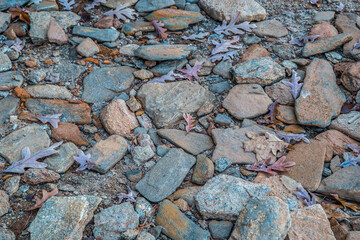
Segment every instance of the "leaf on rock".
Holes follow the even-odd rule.
[[[246,30],[246,32],[252,32],[252,29],[258,27],[254,24],[250,24],[248,21],[238,24],[236,24],[240,18],[241,17],[240,13],[237,13],[237,15],[231,17],[229,24],[227,24],[226,20],[223,21],[221,25],[214,29],[214,32],[220,35],[220,34],[231,35],[232,33],[235,34],[244,34]]]
[[[340,167],[344,167],[355,166],[360,165],[360,155],[356,156],[353,154],[348,152],[344,152],[343,157],[345,161],[340,165]]]
[[[49,115],[37,117],[37,119],[38,119],[43,123],[50,123],[51,126],[56,129],[58,128],[58,124],[60,121],[59,117],[63,114],[55,114],[53,115]]]
[[[108,0],[93,0],[93,2],[91,4],[84,8],[87,12],[88,11],[96,7],[97,6],[98,6],[102,3],[104,3]]]
[[[166,74],[160,77],[156,78],[153,79],[153,80],[146,82],[149,83],[165,83],[167,81],[173,81],[177,79],[175,78],[181,78],[182,76],[182,75],[174,73],[174,71],[171,71]]]
[[[310,143],[310,141],[306,136],[305,134],[300,134],[286,133],[276,132],[277,136],[281,139],[290,144],[292,140],[296,142],[303,141],[307,143]]]
[[[42,193],[43,195],[41,199],[36,196],[34,197],[36,201],[35,205],[32,207],[26,210],[26,211],[30,211],[39,208],[41,208],[46,201],[53,196],[57,195],[58,193],[58,189],[56,188],[50,192],[45,191],[47,190],[42,190]]]
[[[167,29],[162,27],[164,27],[164,24],[157,20],[153,20],[152,23],[155,28],[158,35],[160,36],[162,40],[166,40],[168,35],[167,32],[166,34]]]
[[[196,124],[196,122],[194,122],[194,121],[191,114],[187,113],[185,113],[184,112],[183,117],[185,120],[187,124],[186,127],[186,132],[188,133],[193,129]]]
[[[353,203],[346,202],[345,200],[340,198],[338,195],[339,194],[331,194],[331,196],[339,202],[344,208],[348,208],[355,212],[359,210],[360,209],[358,205]]]
[[[291,82],[284,82],[285,85],[291,88],[290,92],[294,98],[295,100],[299,95],[300,91],[303,84],[304,83],[298,83],[301,79],[297,74],[297,72],[296,71],[292,71],[292,73]]]
[[[183,36],[182,39],[187,40],[199,40],[204,38],[205,37],[209,36],[210,33],[209,32],[205,32],[203,33],[193,34],[189,36]]]
[[[280,158],[271,165],[269,165],[271,161],[271,159],[270,157],[265,160],[260,166],[260,163],[258,161],[251,165],[252,166],[247,167],[247,170],[255,171],[260,172],[264,172],[272,175],[276,175],[278,173],[274,171],[278,171],[283,172],[288,170],[286,169],[295,165],[295,162],[285,162],[286,158],[286,156],[283,156]]]
[[[22,151],[22,159],[13,163],[5,170],[3,172],[19,173],[23,173],[25,172],[25,168],[43,168],[47,167],[47,164],[42,162],[38,162],[37,160],[54,154],[58,152],[58,151],[54,149],[58,147],[62,144],[62,141],[56,143],[45,149],[39,151],[33,154],[31,154],[29,147],[25,147]]]
[[[21,53],[24,47],[24,45],[22,45],[22,40],[18,38],[14,39],[16,40],[9,40],[5,41],[5,44],[11,48],[9,49],[12,49],[19,53]]]
[[[129,8],[127,8],[128,6],[128,4],[120,4],[115,10],[111,10],[109,11],[104,13],[104,15],[109,16],[116,16],[119,20],[123,20],[124,22],[128,22],[130,18],[132,20],[136,18],[138,15],[133,9]]]
[[[95,164],[91,159],[90,161],[91,155],[92,154],[87,154],[85,155],[83,151],[79,149],[78,151],[78,155],[80,156],[75,156],[73,157],[75,161],[79,163],[81,165],[75,170],[78,171],[83,171],[87,169],[92,169],[95,165]]]
[[[197,81],[198,79],[198,73],[202,67],[203,62],[199,62],[197,60],[192,68],[189,64],[186,64],[186,69],[179,69],[177,70],[181,72],[186,74],[181,78],[185,78],[192,82],[193,78],[194,77]]]
[[[318,37],[319,39],[320,35],[311,35],[307,36],[294,38],[291,39],[289,43],[294,45],[298,45],[300,47],[304,46],[305,44],[309,42],[314,42]]]
[[[64,8],[64,9],[69,11],[73,9],[75,2],[74,0],[59,0],[59,2]]]
[[[305,190],[301,185],[302,184],[299,184],[296,191],[294,193],[298,199],[303,199],[306,206],[311,206],[316,204],[316,198],[314,194]]]
[[[357,49],[359,49],[360,47],[360,38],[357,43],[354,44],[354,48]]]
[[[212,42],[215,46],[216,47],[212,50],[211,55],[214,56],[215,54],[228,52],[231,48],[234,49],[238,49],[242,47],[237,45],[232,45],[240,40],[239,36],[234,36],[232,40],[228,40],[222,39],[221,38],[220,43],[214,40],[212,40]]]
[[[222,53],[218,54],[215,55],[210,57],[210,60],[213,62],[223,60],[228,60],[233,59],[238,52],[238,50],[232,50],[234,51],[230,51],[226,53]]]
[[[128,193],[127,194],[123,193],[120,193],[120,195],[118,195],[118,200],[120,204],[124,199],[127,201],[133,202],[136,203],[136,199],[137,193],[133,192],[129,186],[127,186]]]
[[[356,144],[348,144],[347,147],[351,150],[356,153],[360,153],[360,146]]]

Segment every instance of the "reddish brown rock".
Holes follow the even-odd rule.
[[[52,127],[52,138],[53,138],[57,141],[72,142],[77,145],[80,146],[84,145],[88,145],[88,143],[84,138],[81,133],[77,125],[71,123],[63,122],[59,122],[58,127],[56,129]]]
[[[114,17],[112,16],[103,16],[102,18],[98,20],[99,21],[94,24],[94,27],[104,29],[111,28],[113,25]]]
[[[175,205],[183,212],[189,211],[190,209],[189,205],[188,204],[185,200],[180,198],[181,199],[179,199],[175,201],[174,202]]]
[[[207,182],[207,180],[213,177],[214,173],[214,165],[212,161],[204,155],[198,155],[196,164],[194,168],[194,170],[191,181],[196,184],[203,185]]]
[[[103,109],[100,115],[101,120],[106,131],[111,134],[117,134],[122,136],[130,134],[131,130],[138,127],[138,123],[134,113],[129,110],[124,100],[119,99],[112,102]]]
[[[53,182],[59,179],[60,179],[60,175],[54,171],[43,168],[44,169],[29,169],[25,171],[24,175],[24,179],[27,184],[35,185],[38,184],[48,182]]]
[[[98,53],[99,53],[100,50],[96,43],[90,38],[86,38],[78,45],[76,49],[79,54],[85,57],[90,57]]]
[[[59,45],[66,44],[68,41],[68,37],[65,33],[64,31],[59,24],[55,21],[51,21],[48,29],[47,35],[49,42],[55,43]]]
[[[270,53],[264,48],[258,44],[254,44],[250,46],[249,47],[242,56],[241,61],[242,62],[243,62],[257,58],[260,58],[270,56]]]
[[[359,62],[349,65],[343,73],[340,79],[342,84],[347,90],[355,92],[356,91],[360,90],[360,62]]]
[[[291,106],[282,105],[278,105],[276,113],[276,118],[281,121],[288,124],[298,124],[295,113],[295,108]]]
[[[354,47],[355,43],[357,43],[360,38],[360,30],[357,26],[356,24],[357,20],[359,17],[355,14],[338,14],[336,18],[335,25],[337,29],[338,29],[340,33],[348,33],[352,36],[352,40],[344,44],[343,49],[344,54],[351,56],[359,60],[360,60],[360,49],[355,49]]]
[[[304,188],[310,191],[315,191],[320,184],[323,170],[324,163],[326,150],[326,146],[322,143],[313,139],[310,144],[302,142],[294,145],[294,149],[289,151],[288,155],[286,157],[286,161],[293,161],[296,165],[288,169],[288,171],[282,174],[289,177],[302,184]]]
[[[15,87],[14,91],[14,95],[18,97],[19,98],[23,99],[27,99],[31,97],[29,93],[23,88],[19,87]]]
[[[309,34],[310,35],[319,35],[319,38],[317,39],[324,39],[335,36],[339,33],[338,32],[336,28],[328,22],[324,22],[314,25]]]
[[[289,105],[294,105],[295,101],[293,97],[290,92],[290,87],[286,86],[284,83],[284,81],[280,81],[264,88],[266,93],[273,101],[278,100],[279,105],[280,104]]]
[[[37,65],[36,61],[32,60],[32,59],[25,61],[25,65],[30,68],[33,68],[37,66]]]

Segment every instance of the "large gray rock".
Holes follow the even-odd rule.
[[[44,161],[44,163],[48,164],[47,168],[52,170],[58,173],[63,173],[67,171],[72,165],[75,161],[73,157],[78,155],[78,150],[77,146],[73,143],[71,142],[70,142],[62,144],[58,149],[58,153],[54,154],[51,156],[47,157]]]
[[[171,149],[166,155],[157,162],[145,176],[144,178],[139,181],[135,187],[143,196],[152,202],[158,202],[162,200],[172,194],[176,189],[180,185],[191,168],[195,164],[196,160],[192,155],[186,153],[180,149]]]
[[[78,240],[82,239],[84,227],[90,222],[93,217],[93,213],[101,202],[101,198],[93,196],[77,196],[75,197],[52,197],[46,201],[39,211],[28,229],[31,235],[31,239],[44,240],[61,240],[65,239]]]
[[[4,228],[0,228],[0,236],[2,237],[1,240],[15,240],[15,235],[11,230]]]
[[[9,96],[5,98],[0,100],[0,127],[4,126],[7,120],[8,122],[10,115],[14,113],[18,106],[20,102],[20,99],[13,96]]]
[[[72,96],[72,94],[66,88],[66,87],[55,85],[51,85],[47,84],[45,85],[35,85],[27,86],[25,89],[31,96],[37,98],[56,99],[60,99],[69,100]]]
[[[291,224],[290,212],[287,204],[278,197],[271,196],[271,197],[252,198],[241,211],[237,220],[230,238],[233,240],[246,240],[250,239],[255,240],[265,239],[278,240],[283,240],[286,236]]]
[[[147,60],[156,61],[177,60],[179,60],[185,58],[191,54],[195,49],[196,51],[196,47],[188,45],[176,45],[164,44],[161,44],[157,45],[145,45],[138,48],[134,51],[134,52],[136,56]]]
[[[82,97],[83,100],[90,103],[103,102],[107,101],[112,99],[126,89],[129,88],[134,81],[133,73],[135,69],[125,66],[120,67],[114,67],[116,68],[109,67],[101,68],[97,69],[86,77],[84,80],[84,91]]]
[[[56,64],[52,70],[53,73],[59,74],[59,80],[62,82],[69,82],[74,83],[75,81],[87,68],[84,66],[63,61],[58,64]]]
[[[204,151],[209,149],[213,147],[213,145],[211,137],[207,135],[196,133],[192,133],[194,132],[187,133],[184,131],[182,131],[174,129],[161,129],[157,131],[157,132],[159,136],[166,139],[172,143],[182,148],[186,151],[194,155],[197,155]]]
[[[8,56],[2,52],[0,52],[0,72],[4,72],[10,70],[11,70],[12,66],[12,63]]]
[[[21,73],[16,71],[6,71],[8,72],[4,72],[0,73],[0,90],[10,90],[16,87],[20,87],[22,84],[24,80],[24,79]]]
[[[32,124],[20,129],[13,132],[7,136],[0,140],[0,156],[4,157],[10,164],[21,159],[21,152],[23,148],[28,147],[32,153],[34,153],[50,146],[51,141],[46,131],[42,129],[40,125],[36,124]]]
[[[0,11],[2,11],[6,10],[11,7],[16,7],[17,5],[22,6],[31,0],[3,0],[1,1],[0,2]]]
[[[11,14],[0,12],[0,33],[4,32],[7,28],[9,25],[11,21]]]
[[[7,213],[8,213],[8,212],[10,208],[9,197],[5,192],[6,191],[0,190],[0,217]]]
[[[330,127],[346,134],[352,138],[356,139],[356,140],[360,141],[360,112],[354,111],[351,112],[346,114],[340,114],[336,119],[332,121]]]
[[[99,41],[100,42],[112,42],[116,40],[119,36],[120,34],[117,30],[113,29],[101,29],[89,27],[81,26],[75,26],[73,29],[72,34],[84,37],[88,37]]]
[[[269,187],[263,184],[252,183],[237,177],[235,177],[228,175],[218,175],[207,182],[196,195],[195,199],[197,207],[202,216],[207,219],[236,220],[240,212],[250,199],[254,197],[261,197],[271,190]]]
[[[119,235],[129,229],[134,229],[138,227],[139,223],[139,216],[135,211],[133,206],[130,202],[126,202],[119,205],[115,205],[111,207],[104,209],[99,213],[94,216],[94,220],[95,226],[93,232],[95,237],[100,236],[102,240],[111,240],[118,239]]]
[[[183,118],[183,113],[193,113],[198,111],[198,110],[211,104],[215,101],[215,96],[197,83],[192,83],[188,81],[179,81],[181,82],[165,83],[152,83],[143,85],[138,92],[137,97],[142,103],[146,112],[153,120],[156,126],[160,128],[175,122]]]

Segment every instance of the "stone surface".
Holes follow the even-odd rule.
[[[146,145],[148,146],[135,146],[133,150],[132,149],[133,160],[136,162],[142,162],[147,161],[152,158],[153,158],[155,154],[150,145]]]
[[[135,8],[138,12],[150,12],[154,11],[171,6],[171,5],[175,5],[175,1],[173,0],[160,0],[156,1],[146,0],[140,0],[136,3]]]
[[[251,198],[250,194],[257,197],[262,197],[271,189],[265,185],[261,184],[252,183],[239,178],[227,175],[218,175],[207,182],[196,195],[195,200],[198,209],[204,219],[236,220],[238,217],[239,213]]]
[[[332,25],[328,22],[324,22],[314,25],[310,31],[309,35],[319,35],[319,36],[316,40],[325,39],[336,36],[338,33],[337,29]]]
[[[257,36],[262,37],[266,36],[268,37],[272,37],[279,38],[288,35],[288,31],[287,29],[280,21],[272,19],[273,20],[268,20],[256,23],[256,25],[257,27],[252,30]]]
[[[342,106],[346,99],[340,88],[336,84],[336,77],[333,71],[333,69],[330,63],[324,60],[318,59],[314,59],[308,67],[306,71],[306,76],[299,96],[296,101],[295,109],[298,122],[303,125],[317,126],[323,128],[329,126],[333,118],[339,115]]]
[[[51,17],[50,13],[45,11],[46,12],[30,12],[29,15],[31,25],[30,26],[29,36],[30,36],[32,42],[36,44],[41,44],[45,42],[47,38],[47,34],[50,22],[51,22]]]
[[[11,196],[18,191],[20,183],[21,177],[18,175],[14,175],[16,176],[12,176],[6,179],[4,183],[4,189],[7,194],[7,195]]]
[[[280,240],[285,239],[286,236],[291,224],[290,212],[288,206],[279,198],[272,196],[271,197],[251,198],[240,212],[239,216],[232,232],[230,239],[234,240],[257,239],[276,239]]]
[[[144,84],[137,93],[137,97],[141,102],[146,112],[153,120],[155,125],[160,128],[166,126],[179,120],[183,119],[183,113],[193,113],[206,106],[211,105],[215,98],[213,94],[198,84],[187,81],[179,81],[181,82],[167,83],[163,84],[159,83]]]
[[[164,61],[151,68],[150,71],[156,76],[161,76],[166,74],[171,71],[175,71],[176,69],[180,69],[184,67],[187,62],[187,60],[185,59],[182,59],[178,60]]]
[[[73,31],[72,29],[72,34],[84,37],[88,37],[92,39],[98,40],[100,42],[112,42],[116,40],[119,37],[120,33],[114,29],[101,29],[89,27],[81,26],[74,26]]]
[[[24,181],[28,184],[35,185],[42,183],[51,182],[57,181],[56,180],[60,179],[60,175],[57,173],[51,170],[45,169],[35,169],[29,168],[31,169],[26,170],[23,177],[24,177]]]
[[[45,84],[47,85],[32,85],[25,87],[25,89],[32,97],[36,98],[55,99],[59,99],[68,100],[72,98],[72,94],[66,88],[66,87],[55,85]]]
[[[231,68],[231,71],[233,75],[234,80],[238,83],[250,83],[259,84],[262,86],[269,85],[274,83],[285,77],[285,69],[280,65],[270,58],[268,56],[264,58],[258,58],[241,63],[239,63]]]
[[[226,0],[222,1],[210,0],[200,0],[199,4],[210,16],[216,20],[221,21],[226,20],[228,21],[234,14],[234,12],[239,12],[240,17],[239,22],[250,21],[260,21],[266,19],[266,10],[258,3],[254,0]]]
[[[261,58],[270,56],[270,53],[264,48],[258,44],[253,44],[249,46],[249,47],[244,53],[241,58],[241,61],[244,62],[258,58]],[[231,66],[233,65],[229,65],[229,69]]]
[[[158,213],[155,220],[156,225],[163,227],[162,232],[170,238],[174,240],[188,240],[192,239],[201,240],[205,240],[210,238],[209,232],[204,230],[197,225],[185,216],[174,204],[167,200],[165,200],[160,204]]]
[[[52,132],[52,138],[56,140],[57,141],[72,142],[77,145],[80,146],[84,145],[88,145],[88,143],[82,135],[77,125],[71,123],[63,122],[59,122],[58,127],[56,129],[52,127],[51,130],[52,128],[51,134]]]
[[[358,15],[354,14],[339,14],[336,18],[335,25],[337,29],[338,29],[340,33],[346,33],[352,36],[351,40],[344,44],[343,49],[343,53],[346,55],[353,57],[358,60],[360,60],[360,49],[355,49],[354,47],[355,43],[357,43],[360,38],[360,29],[357,27]]]
[[[43,240],[54,239],[52,240],[73,239],[81,239],[83,235],[83,231],[86,225],[90,222],[93,217],[93,213],[101,202],[101,198],[93,196],[78,196],[74,197],[52,197],[48,200],[45,203],[38,212],[35,219],[32,222],[28,230],[31,234],[31,239]]]
[[[113,67],[106,67],[97,69],[87,76],[84,80],[84,89],[82,97],[83,100],[90,103],[102,102],[107,101],[112,99],[123,91],[131,86],[134,80],[133,71],[134,73],[135,69],[126,66],[111,68]]]
[[[103,3],[101,3],[101,4],[110,8],[116,9],[116,7],[117,7],[121,4],[128,4],[128,6],[132,6],[133,5],[137,2],[139,1],[137,0],[108,0]]]
[[[47,168],[52,170],[58,173],[64,173],[71,167],[74,162],[75,161],[73,157],[78,155],[78,149],[75,144],[74,144],[70,142],[62,144],[58,149],[58,153],[55,154],[46,158],[43,162],[47,164]]]
[[[209,222],[209,229],[211,233],[211,236],[215,239],[228,239],[231,233],[233,227],[233,223],[232,223],[228,221],[219,221],[213,220]]]
[[[117,134],[122,136],[129,135],[132,129],[138,128],[138,123],[134,113],[129,110],[124,100],[118,99],[112,102],[108,105],[101,111],[100,118],[102,122],[104,127],[109,134]]]
[[[11,70],[12,66],[12,63],[8,56],[2,52],[0,52],[0,72],[4,72],[10,70]]]
[[[187,133],[184,131],[179,130],[175,129],[161,129],[157,131],[157,133],[160,137],[164,138],[173,144],[184,149],[186,151],[194,155],[197,155],[213,147],[213,145],[211,137],[207,135],[203,134],[195,133],[193,132]]]
[[[336,35],[336,36],[313,42],[309,42],[304,46],[303,51],[303,56],[306,57],[312,56],[318,54],[325,53],[333,50],[340,46],[341,46],[350,41],[351,41],[352,37],[350,34],[346,33],[342,34],[340,34]]]
[[[165,28],[171,31],[175,31],[185,29],[191,24],[194,24],[201,21],[205,20],[205,18],[201,13],[192,11],[186,11],[178,9],[163,9],[153,12],[144,18],[147,20],[150,21],[156,20],[161,21],[164,25]]]
[[[327,218],[327,216],[324,210],[319,203],[318,204],[291,212],[291,226],[289,230],[288,235],[289,240],[296,240],[300,239],[307,240],[321,240],[325,239],[332,240],[336,240],[331,229],[330,224]]]
[[[335,12],[333,11],[324,11],[322,12],[316,12],[314,18],[315,22],[319,23],[323,21],[332,21],[330,20],[334,19]]]
[[[278,105],[277,109],[275,110],[277,111],[276,116],[277,119],[287,124],[298,124],[295,113],[295,108],[291,106],[282,105]]]
[[[359,125],[360,119],[360,112],[353,111],[351,112],[346,114],[342,114],[331,123],[330,128],[335,129],[345,134],[358,141],[360,141],[360,123]]]
[[[176,45],[160,44],[158,45],[144,45],[138,48],[134,51],[135,55],[136,56],[142,58],[146,60],[156,61],[177,60],[185,58],[196,49],[194,46],[184,45]]]
[[[11,14],[0,12],[0,33],[3,33],[8,27],[11,21]]]
[[[288,155],[286,157],[286,161],[292,161],[296,163],[296,165],[288,169],[288,171],[283,173],[285,175],[289,177],[302,184],[304,188],[310,191],[315,191],[318,187],[321,181],[324,163],[325,160],[326,146],[320,142],[313,139],[310,144],[302,142],[294,145],[294,149],[289,151]]]
[[[145,21],[141,20],[137,20],[137,21],[126,23],[123,25],[122,32],[123,32],[128,35],[134,35],[135,33],[144,31],[145,32],[155,31],[155,29],[154,25],[150,22]],[[137,44],[137,48],[139,47]]]
[[[196,184],[200,185],[204,185],[207,181],[209,179],[213,177],[214,173],[214,165],[212,161],[204,155],[198,155],[197,158],[196,165],[195,165],[191,181]]]
[[[348,66],[341,76],[340,80],[341,80],[342,85],[348,90],[354,92],[360,90],[360,62],[359,62],[351,64],[349,67]]]
[[[150,201],[153,202],[158,202],[171,195],[182,182],[192,166],[196,163],[195,157],[194,157],[186,153],[180,149],[171,149],[168,153],[157,162],[156,165],[151,168],[149,172],[147,172],[144,178],[139,181],[135,187],[140,193],[142,195]]]
[[[24,80],[23,76],[22,76],[21,72],[13,71],[8,71],[6,72],[1,72],[0,75],[0,90],[10,90],[16,87],[20,87],[22,84]]]
[[[136,71],[133,73],[135,77],[140,79],[142,80],[146,80],[152,78],[153,78],[153,73],[150,71],[143,69]]]
[[[128,149],[128,144],[126,140],[122,137],[117,135],[112,135],[106,139],[98,142],[95,146],[87,151],[86,154],[91,154],[91,160],[94,161],[95,165],[96,166],[91,169],[101,173],[105,173],[110,170],[113,166],[123,158],[126,153]]]
[[[15,131],[0,140],[0,156],[4,157],[10,164],[21,159],[21,152],[23,148],[28,147],[32,154],[43,149],[49,147],[50,143],[51,143],[50,139],[45,130],[42,129],[40,125],[36,124],[30,125]]]
[[[294,105],[295,101],[293,97],[290,92],[291,88],[285,85],[284,82],[286,81],[280,81],[269,86],[265,87],[265,92],[273,101],[278,100],[279,105],[280,104],[287,105]]]
[[[227,79],[231,79],[232,77],[230,70],[231,66],[232,68],[232,62],[230,61],[226,61],[226,60],[218,63],[213,69],[213,73],[214,73],[222,77]]]
[[[8,212],[10,208],[9,197],[5,192],[6,191],[0,190],[0,217],[7,213],[8,213]]]
[[[173,201],[180,199],[184,199],[190,206],[194,207],[195,205],[195,195],[200,191],[201,187],[199,186],[194,186],[190,187],[186,187],[182,189],[177,190],[176,192],[172,194],[169,198],[170,199]]]
[[[59,75],[59,79],[63,81],[65,80],[69,82],[74,82],[87,68],[84,66],[67,62],[63,61],[65,62],[61,62],[55,66],[54,67],[53,69],[54,73],[58,73]]]
[[[272,104],[272,100],[269,98],[260,85],[256,84],[241,84],[233,87],[223,102],[223,107],[227,109],[231,115],[238,119],[253,118],[259,116],[268,112],[268,107]]]
[[[0,100],[0,128],[5,125],[6,122],[9,121],[9,117],[13,114],[14,114],[19,105],[20,101],[20,99],[12,96],[8,96]]]
[[[88,104],[82,102],[78,103],[73,103],[63,100],[53,99],[55,100],[45,99],[28,99],[26,102],[26,106],[30,112],[35,113],[33,114],[50,115],[57,114],[61,113],[63,118],[64,118],[69,122],[80,124],[90,124],[90,116],[91,110]]]
[[[2,238],[2,240],[15,240],[15,234],[10,230],[6,228],[0,228],[0,235]],[[1,213],[0,215],[1,217]]]
[[[351,231],[349,232],[349,236],[348,240],[355,240],[360,239],[360,231]]]
[[[332,174],[328,177],[322,180],[320,186],[315,191],[326,194],[338,194],[340,198],[341,198],[353,201],[360,202],[360,166],[350,166],[348,167],[342,168]]]
[[[90,57],[98,53],[99,53],[100,50],[96,43],[90,38],[85,38],[76,48],[77,52],[82,56],[86,57]]]
[[[50,42],[55,43],[59,45],[65,44],[68,42],[68,38],[64,31],[56,21],[51,21],[47,32],[47,37],[49,41]]]
[[[119,205],[114,205],[111,207],[104,209],[99,213],[94,216],[94,220],[95,226],[93,232],[95,237],[99,236],[104,240],[112,240],[117,239],[120,234],[130,229],[134,229],[138,227],[139,223],[139,215],[135,212],[134,208],[130,202],[126,202]]]

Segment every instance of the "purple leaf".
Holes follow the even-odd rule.
[[[54,154],[58,152],[58,151],[54,149],[58,147],[62,144],[62,141],[56,143],[45,149],[39,151],[33,154],[31,154],[29,147],[26,147],[21,151],[22,159],[13,163],[5,170],[2,172],[20,173],[24,173],[26,167],[27,168],[43,168],[47,167],[47,164],[42,162],[38,162],[37,160]]]
[[[290,92],[294,98],[295,99],[297,98],[300,92],[301,88],[303,84],[304,83],[298,83],[301,79],[297,74],[297,72],[296,71],[292,71],[292,73],[291,82],[284,82],[285,85],[291,88]]]
[[[360,146],[356,144],[348,144],[347,147],[352,150],[352,151],[356,153],[360,153]]]
[[[103,14],[107,16],[111,16],[115,15],[119,20],[123,20],[124,22],[128,22],[130,18],[131,19],[135,19],[138,15],[133,9],[129,8],[127,8],[128,6],[128,4],[120,4],[115,10],[111,10],[107,12],[106,12]]]
[[[50,123],[51,126],[56,129],[58,128],[58,124],[60,121],[59,117],[63,114],[56,114],[54,115],[49,115],[37,117],[37,119],[38,119],[43,123]]]
[[[88,11],[96,7],[97,6],[98,6],[102,3],[104,3],[108,0],[93,0],[93,2],[91,4],[84,8],[87,12]]]
[[[309,194],[301,185],[300,183],[297,188],[297,191],[295,192],[294,193],[298,199],[304,199],[306,207],[307,206],[311,206],[316,204],[316,198],[311,192],[309,196]]]
[[[85,155],[83,151],[79,149],[78,151],[78,155],[80,156],[74,156],[74,160],[80,164],[80,166],[75,170],[78,171],[83,171],[87,169],[92,169],[95,165],[95,164],[91,159],[90,161],[91,155],[92,154],[87,154]]]
[[[306,136],[305,134],[300,134],[286,133],[276,132],[276,133],[280,139],[281,139],[288,143],[291,143],[292,139],[293,140],[297,142],[301,141],[301,140],[307,143],[310,143],[310,141]]]
[[[344,8],[345,8],[344,4],[341,2],[340,2],[336,9],[337,12],[342,12],[340,13],[344,12]]]
[[[305,44],[309,42],[314,42],[317,38],[321,37],[318,35],[311,35],[307,36],[295,38],[292,38],[290,42],[288,43],[295,45],[297,45],[301,47],[305,45]]]
[[[219,40],[221,41],[220,43],[216,41],[213,40],[212,43],[217,46],[212,50],[211,54],[212,56],[219,53],[224,53],[229,51],[229,48],[238,49],[242,47],[237,45],[233,45],[231,44],[235,43],[239,41],[239,36],[234,36],[232,40],[227,40],[223,39]]]
[[[187,40],[197,40],[202,39],[210,34],[209,32],[207,32],[203,33],[193,34],[187,37],[185,36],[182,37],[182,39]]]
[[[21,39],[17,38],[14,40],[9,40],[5,41],[5,44],[11,48],[9,49],[12,49],[19,53],[23,50],[24,46],[23,47]]]
[[[213,62],[220,60],[224,60],[233,59],[234,57],[238,52],[238,50],[232,50],[234,51],[230,51],[226,53],[224,53],[216,54],[210,57],[210,60]]]
[[[136,198],[137,194],[133,191],[131,189],[128,185],[127,188],[128,192],[127,194],[123,193],[120,193],[120,195],[118,195],[118,200],[120,204],[124,199],[127,201],[133,202],[136,203]]]
[[[360,38],[357,43],[354,44],[354,48],[357,49],[359,49],[360,47]]]
[[[259,167],[259,162],[256,162],[250,166],[249,166],[245,169],[253,171],[262,172],[268,173],[272,175],[276,175],[278,173],[274,171],[281,171],[279,172],[287,171],[287,168],[291,167],[295,165],[295,162],[290,161],[286,162],[285,163],[286,157],[287,156],[283,156],[280,158],[271,165],[269,165],[271,161],[271,159],[270,157],[265,160],[263,164]]]
[[[162,77],[155,78],[152,80],[146,83],[165,83],[165,81],[173,81],[177,79],[175,78],[181,78],[182,76],[182,75],[174,73],[174,71],[171,71],[165,75],[161,76]]]
[[[72,10],[74,4],[75,4],[74,0],[59,0],[59,2],[64,8],[64,9],[69,11]]]
[[[236,15],[231,17],[231,19],[228,25],[227,24],[226,20],[223,21],[222,25],[214,29],[215,33],[219,34],[231,35],[231,33],[236,34],[242,34],[246,33],[243,31],[251,32],[253,28],[254,28],[258,27],[254,24],[250,24],[249,22],[244,22],[240,24],[236,24],[236,22],[241,18],[240,13],[239,13]]]
[[[168,30],[162,27],[164,27],[164,24],[160,22],[157,20],[153,20],[152,23],[156,30],[156,31],[161,38],[162,40],[166,40],[168,35],[167,33],[164,33]]]
[[[360,155],[356,156],[351,153],[345,152],[343,155],[344,160],[345,160],[340,166],[340,167],[344,167],[355,166],[360,165]]]
[[[197,81],[198,79],[198,73],[202,67],[203,61],[199,62],[197,60],[192,68],[189,64],[186,64],[186,69],[178,69],[178,71],[186,74],[181,78],[185,78],[191,81],[193,80],[193,76]]]

